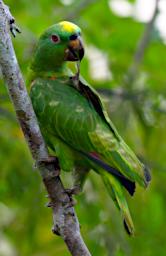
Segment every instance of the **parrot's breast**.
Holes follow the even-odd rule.
[[[31,96],[34,109],[41,125],[43,129],[43,127],[52,134],[59,137],[75,148],[75,147],[79,150],[93,151],[93,146],[89,138],[88,133],[94,131],[99,123],[102,123],[99,116],[96,112],[92,104],[82,95],[74,88],[70,85],[70,81],[64,82],[64,80],[57,80],[37,79],[34,84],[31,90]]]

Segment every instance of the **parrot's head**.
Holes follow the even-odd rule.
[[[32,69],[36,71],[51,71],[55,70],[59,68],[67,61],[81,61],[84,55],[84,49],[83,44],[81,38],[81,29],[76,25],[70,22],[62,21],[48,28],[41,36],[39,40],[37,45],[36,50],[32,64]]]

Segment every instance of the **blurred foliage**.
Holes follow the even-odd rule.
[[[84,77],[95,87],[102,90],[113,121],[126,141],[145,162],[151,167],[153,179],[150,187],[145,191],[138,187],[136,194],[132,199],[128,198],[136,229],[136,234],[135,238],[129,238],[124,231],[119,212],[108,197],[103,185],[95,173],[91,173],[89,179],[86,183],[84,191],[77,199],[76,209],[80,222],[83,236],[93,255],[98,256],[135,256],[140,255],[147,256],[166,255],[165,235],[166,225],[165,219],[166,205],[165,201],[166,195],[166,164],[165,160],[166,148],[166,93],[165,89],[166,81],[165,71],[166,67],[165,46],[154,28],[151,41],[145,55],[138,74],[131,88],[125,86],[124,79],[133,58],[137,44],[144,30],[145,25],[131,18],[125,18],[117,17],[109,8],[108,0],[95,1],[39,0],[34,1],[22,0],[6,0],[5,3],[9,5],[14,16],[22,31],[13,41],[18,59],[25,78],[27,78],[27,71],[37,38],[42,31],[52,24],[64,19],[68,19],[77,23],[82,29],[86,47],[92,46],[106,54],[112,76],[111,80],[95,80],[90,73],[90,62],[87,55],[83,61],[81,71]],[[2,80],[1,79],[0,110],[0,207],[0,256],[47,256],[60,255],[65,256],[69,255],[62,239],[51,234],[52,221],[51,210],[44,206],[48,201],[40,178],[37,172],[33,167],[33,162],[15,117],[14,111]],[[69,177],[63,177],[67,187]]]

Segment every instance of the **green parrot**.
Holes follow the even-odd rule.
[[[86,178],[89,171],[93,170],[98,173],[105,185],[111,197],[120,211],[123,218],[125,228],[128,234],[134,234],[134,228],[132,220],[125,197],[124,188],[128,191],[130,195],[134,194],[136,182],[146,188],[150,180],[150,174],[146,167],[142,164],[120,136],[115,127],[109,118],[98,93],[85,81],[79,76],[79,72],[74,76],[67,66],[67,61],[78,63],[81,61],[84,55],[84,49],[81,37],[81,29],[76,25],[70,22],[62,21],[48,28],[41,36],[37,45],[31,66],[32,73],[30,97],[43,135],[49,148],[54,151],[59,160],[60,168],[64,171],[72,171],[74,174],[74,186],[82,190]]]

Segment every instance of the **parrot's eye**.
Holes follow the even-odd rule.
[[[55,43],[56,43],[56,44],[60,42],[60,40],[59,36],[54,34],[54,35],[51,36],[51,40]]]
[[[76,40],[78,36],[77,34],[74,34],[70,36],[69,39],[72,40]]]

